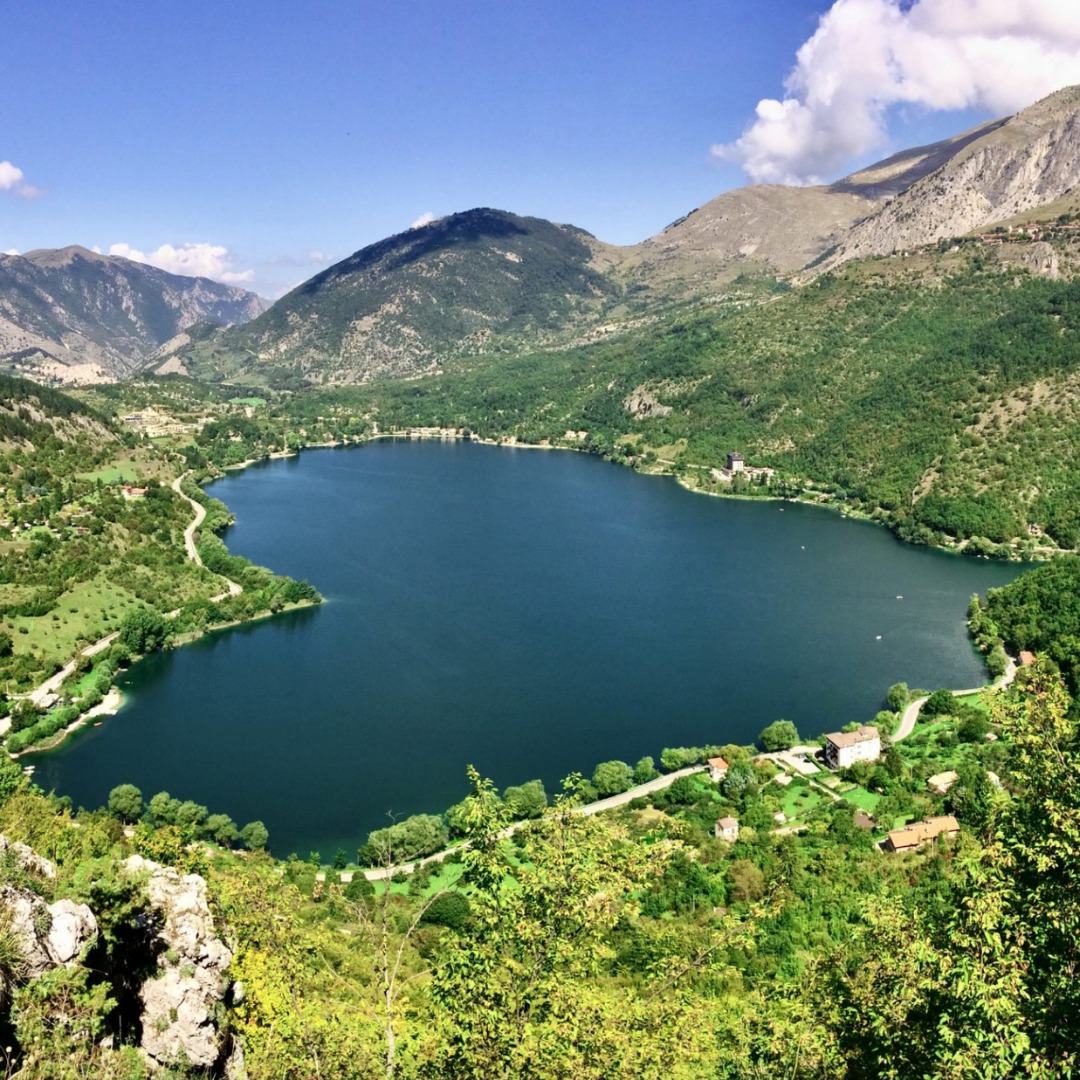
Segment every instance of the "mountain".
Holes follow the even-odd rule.
[[[824,270],[855,258],[908,250],[975,231],[1055,202],[1080,188],[1080,86],[1062,89],[1005,120],[984,126],[957,140],[956,151],[941,164],[900,191],[881,208],[852,227],[835,252],[821,262]]]
[[[1080,208],[1080,88],[1066,88],[1010,118],[991,121],[949,139],[904,151],[826,186],[755,185],[723,194],[638,245],[619,247],[605,244],[580,228],[490,209],[476,209],[452,215],[366,247],[298,287],[246,326],[171,345],[159,354],[163,370],[183,369],[197,376],[255,381],[280,386],[361,383],[375,377],[414,377],[472,364],[624,334],[680,303],[720,305],[738,275],[803,282],[856,258],[917,250],[1049,205],[1058,213]]]
[[[287,370],[312,381],[359,382],[374,376],[407,375],[436,370],[447,353],[463,355],[525,342],[535,345],[558,339],[617,299],[620,291],[602,264],[605,251],[614,251],[581,229],[480,207],[449,216],[370,245],[300,285],[247,325],[219,336],[220,352],[232,357],[225,370]]]
[[[101,255],[76,245],[57,250],[35,250],[22,255],[0,255],[0,363],[40,380],[75,383],[106,380],[129,375],[138,370],[160,346],[177,335],[205,322],[227,324],[247,321],[265,310],[266,303],[253,293],[204,278],[184,277],[122,258]]]
[[[896,196],[947,164],[972,144],[981,141],[1006,122],[999,120],[984,124],[964,134],[922,147],[906,150],[829,185],[798,187],[779,185],[753,185],[725,193],[681,218],[635,249],[651,273],[674,280],[680,279],[693,291],[694,284],[705,285],[730,272],[755,268],[791,275],[838,249],[863,222],[875,219]]]

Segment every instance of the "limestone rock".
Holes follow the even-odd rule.
[[[1051,244],[1041,241],[1032,245],[1025,254],[1024,263],[1033,274],[1046,277],[1052,280],[1059,280],[1060,272],[1057,254]]]
[[[672,408],[661,403],[654,394],[642,387],[638,387],[627,396],[623,403],[623,407],[637,419],[665,416],[671,412]]]
[[[226,972],[233,956],[216,934],[206,898],[206,881],[197,874],[182,875],[174,868],[162,866],[134,855],[124,862],[129,871],[148,873],[146,889],[151,904],[163,918],[158,934],[162,950],[158,957],[159,975],[145,982],[140,992],[143,1008],[141,1019],[143,1032],[141,1047],[153,1065],[210,1068],[217,1066],[230,1051],[229,1033],[218,1021],[229,984]]]
[[[88,944],[96,938],[98,929],[95,917],[87,906],[68,899],[63,899],[48,907],[51,922],[44,946],[58,965],[69,967],[79,959]]]
[[[29,872],[45,878],[52,879],[56,877],[56,870],[52,863],[35,852],[26,844],[16,841],[12,841],[0,833],[0,856],[10,851],[22,867]]]
[[[0,888],[0,909],[7,912],[12,932],[19,941],[24,961],[24,975],[28,978],[39,977],[47,971],[60,966],[69,967],[74,965],[97,936],[98,929],[95,917],[86,905],[63,899],[50,906],[40,897],[26,889],[8,885]]]

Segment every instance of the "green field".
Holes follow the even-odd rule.
[[[53,612],[45,617],[11,616],[7,620],[13,631],[15,653],[39,653],[49,660],[64,664],[75,655],[80,642],[92,642],[119,628],[120,622],[128,610],[139,605],[133,594],[99,577],[87,582],[82,582],[65,591],[60,597]]]

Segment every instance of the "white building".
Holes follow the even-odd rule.
[[[739,823],[734,817],[727,816],[718,819],[715,823],[714,833],[716,837],[724,840],[730,843],[734,843],[738,840],[739,832]]]
[[[832,769],[841,769],[849,767],[858,761],[874,761],[881,755],[881,744],[878,730],[871,726],[861,726],[853,732],[826,734],[825,757],[826,762]]]

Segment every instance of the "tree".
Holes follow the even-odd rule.
[[[121,624],[118,641],[134,654],[147,654],[162,649],[167,642],[170,634],[170,626],[159,613],[148,608],[141,608],[128,612]]]
[[[678,1066],[685,1075],[705,1075],[697,1069],[695,1025],[687,1023],[682,996],[672,990],[680,971],[692,970],[692,962],[656,972],[641,985],[608,987],[600,976],[607,961],[606,938],[624,915],[629,916],[642,887],[661,874],[670,853],[662,844],[646,848],[630,843],[602,818],[571,813],[578,796],[575,782],[519,841],[527,855],[520,864],[510,862],[498,838],[507,820],[490,785],[474,774],[468,849],[463,853],[463,883],[469,887],[470,916],[460,931],[447,937],[431,979],[433,1054],[422,1075],[447,1080],[481,1077],[546,1076],[594,1080],[615,1074],[653,1078],[673,1074]]]
[[[845,1000],[839,1002],[858,1075],[907,1076],[1053,1077],[1074,1074],[1080,1066],[1080,989],[1073,973],[1080,964],[1080,736],[1060,675],[1041,659],[1021,676],[1018,688],[994,700],[993,717],[1013,743],[1008,765],[1011,796],[993,794],[976,774],[965,774],[956,795],[957,810],[981,820],[982,843],[961,840],[950,890],[953,902],[936,911],[912,910],[900,896],[870,902],[860,965],[835,985]]]
[[[753,863],[745,859],[739,859],[732,862],[729,868],[729,873],[731,881],[731,899],[733,903],[745,903],[759,899],[764,895],[765,885],[764,876],[759,868]]]
[[[124,822],[130,824],[135,822],[142,816],[144,809],[143,797],[140,790],[132,784],[122,784],[112,789],[108,798],[108,810]]]
[[[358,860],[363,866],[395,864],[437,852],[448,843],[448,832],[440,816],[419,813],[385,828],[372,831],[369,835],[367,842],[358,852]]]
[[[210,815],[206,818],[203,828],[204,834],[222,847],[228,847],[240,836],[237,827],[229,815],[219,813]]]
[[[740,802],[749,790],[756,782],[757,777],[752,765],[741,764],[731,766],[722,782],[722,790],[725,796],[735,802]]]
[[[632,779],[633,785],[637,786],[648,782],[656,778],[661,774],[656,770],[654,761],[651,756],[645,756],[638,761],[634,768]]]
[[[920,709],[921,715],[928,717],[944,715],[953,715],[956,708],[956,702],[950,690],[944,688],[936,690],[929,696]]]
[[[666,748],[661,751],[661,767],[668,772],[676,771],[684,767],[700,763],[702,759],[702,749],[698,747]]]
[[[18,789],[25,785],[25,775],[20,765],[7,754],[0,752],[0,806],[4,805]]]
[[[421,923],[444,926],[457,931],[464,929],[470,914],[470,905],[468,899],[463,893],[456,891],[447,891],[436,896],[421,917]]]
[[[908,685],[902,681],[889,687],[886,696],[886,701],[888,708],[894,712],[900,712],[905,708],[910,699],[910,691]]]
[[[759,736],[759,742],[765,750],[771,752],[789,749],[800,741],[796,727],[792,722],[785,720],[777,720],[763,729]]]
[[[614,760],[599,764],[594,771],[592,782],[599,796],[604,798],[619,794],[629,789],[632,783],[632,770],[625,762]]]
[[[548,797],[541,780],[536,779],[519,786],[513,786],[506,788],[503,794],[503,799],[511,816],[515,819],[531,819],[539,817],[548,804]]]
[[[264,824],[257,820],[247,824],[240,830],[239,838],[249,850],[256,851],[265,849],[269,834]]]

